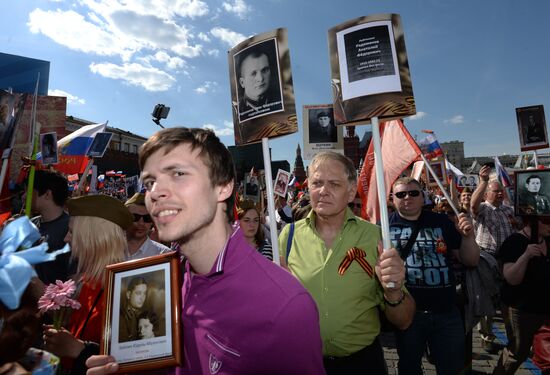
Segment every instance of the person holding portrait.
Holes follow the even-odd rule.
[[[184,333],[182,341],[184,363],[182,367],[166,369],[169,374],[206,374],[214,372],[218,374],[323,374],[318,312],[313,299],[293,276],[268,260],[248,243],[241,228],[234,226],[235,169],[230,152],[210,129],[176,127],[164,129],[156,133],[143,144],[138,154],[143,184],[147,190],[145,201],[162,241],[177,242],[183,261],[182,309],[181,318]],[[89,375],[98,375],[118,372],[119,366],[111,355],[92,356],[87,362]]]
[[[105,268],[109,265],[124,261],[127,250],[125,231],[132,223],[132,216],[122,202],[109,196],[103,195],[92,195],[69,199],[67,206],[70,218],[68,232],[64,241],[70,244],[73,255],[77,260],[77,270],[73,278],[77,283],[77,295],[82,308],[72,311],[67,323],[61,329],[55,329],[50,325],[45,326],[43,336],[45,349],[62,358],[63,367],[73,374],[83,374],[86,370],[85,362],[92,354],[98,354],[103,331],[102,317],[105,306],[104,295]]]

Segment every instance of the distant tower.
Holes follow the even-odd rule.
[[[295,160],[293,173],[296,178],[296,181],[300,183],[301,184],[306,179],[306,175],[303,162],[301,155],[301,149],[299,143],[296,150],[296,158]]]
[[[353,161],[356,169],[358,170],[361,157],[359,147],[359,137],[355,133],[355,126],[346,126],[347,135],[344,138],[344,154]]]

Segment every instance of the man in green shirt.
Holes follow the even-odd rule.
[[[319,312],[325,369],[328,374],[387,373],[381,345],[378,340],[380,330],[379,309],[383,311],[388,320],[399,329],[406,329],[412,320],[415,307],[414,301],[402,287],[405,274],[404,264],[394,248],[382,251],[379,228],[354,215],[347,205],[356,197],[357,177],[353,163],[345,156],[332,152],[322,152],[314,157],[308,169],[308,180],[312,209],[307,218],[296,222],[290,243],[288,239],[291,231],[291,226],[286,226],[278,239],[282,255],[289,251],[288,258],[283,255],[281,261],[302,283],[316,301]]]

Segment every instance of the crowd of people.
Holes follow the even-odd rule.
[[[64,373],[93,375],[115,373],[121,368],[115,357],[100,353],[105,297],[105,274],[107,265],[178,251],[182,275],[183,366],[165,369],[162,373],[185,374],[388,374],[380,337],[382,330],[394,331],[399,374],[422,374],[422,359],[427,351],[439,374],[464,374],[471,365],[471,331],[478,328],[487,351],[501,354],[493,374],[513,374],[529,356],[536,332],[550,322],[550,258],[546,242],[550,237],[550,219],[545,216],[516,216],[513,205],[488,165],[480,169],[476,189],[451,187],[451,203],[423,183],[407,176],[394,181],[388,205],[391,248],[382,248],[380,227],[361,219],[362,200],[357,194],[357,171],[349,158],[334,152],[320,152],[309,162],[307,183],[290,196],[276,198],[276,223],[269,223],[264,203],[239,198],[235,170],[229,151],[209,129],[170,128],[155,133],[139,150],[139,162],[144,190],[125,201],[104,194],[70,197],[66,178],[53,170],[37,171],[32,199],[33,222],[51,252],[70,244],[71,251],[43,264],[23,264],[35,277],[23,285],[15,308],[9,308],[4,299],[10,283],[4,275],[0,280],[0,372],[20,368],[27,350],[32,346],[60,358]],[[122,279],[118,342],[149,340],[167,334],[164,316],[153,303],[155,278],[148,274]],[[76,297],[82,307],[68,315],[61,328],[53,327],[51,314],[38,315],[37,302],[46,284],[73,279],[77,286]],[[509,344],[499,348],[492,328],[495,315],[502,314]],[[277,231],[280,267],[274,261],[270,232]],[[549,370],[548,354],[535,351],[538,365]],[[8,259],[7,250],[3,249],[2,260]]]

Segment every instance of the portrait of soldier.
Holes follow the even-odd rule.
[[[320,111],[315,115],[316,110],[310,110],[309,125],[309,143],[337,143],[337,130],[333,122],[333,111],[331,108],[327,108]]]
[[[137,340],[140,338],[138,325],[139,321],[139,317],[146,301],[148,284],[145,278],[137,276],[131,279],[121,301],[120,321],[119,332],[119,342],[124,342]]]
[[[540,175],[533,174],[526,179],[525,188],[518,196],[518,210],[520,214],[550,214],[550,202],[546,195],[541,192],[542,184],[542,179]]]
[[[275,44],[275,40],[273,39],[252,46],[240,52],[235,56],[236,64],[237,92],[239,100],[239,119],[241,122],[258,116],[278,111],[282,109],[282,98],[279,80],[279,76]]]

